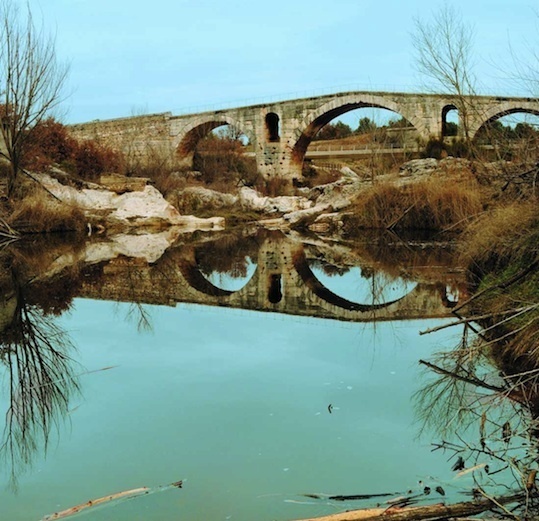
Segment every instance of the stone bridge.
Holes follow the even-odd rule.
[[[318,131],[331,120],[351,110],[368,107],[388,109],[405,118],[415,129],[420,140],[443,137],[448,111],[455,110],[468,114],[467,121],[469,135],[473,137],[485,123],[512,113],[521,112],[539,115],[539,100],[531,98],[484,96],[471,96],[463,100],[451,95],[361,91],[357,92],[345,92],[301,99],[175,116],[170,113],[166,113],[84,123],[70,126],[73,135],[80,139],[98,139],[129,154],[141,154],[161,152],[174,155],[179,162],[191,167],[197,142],[212,130],[223,125],[229,125],[246,136],[253,148],[258,170],[267,177],[280,176],[296,178],[301,176],[302,164],[309,144]]]
[[[86,278],[80,296],[87,298],[166,305],[175,305],[179,303],[190,303],[340,320],[358,322],[451,316],[451,310],[455,303],[448,295],[448,287],[460,289],[461,296],[465,296],[464,276],[450,269],[437,271],[435,278],[429,277],[417,277],[414,286],[407,294],[382,302],[374,297],[371,301],[362,303],[349,300],[328,288],[318,279],[313,271],[312,257],[306,244],[285,237],[281,232],[270,232],[256,238],[260,243],[254,258],[256,270],[241,289],[232,291],[216,286],[202,271],[197,260],[197,246],[185,245],[170,248],[155,264],[149,265],[126,257],[113,260],[104,266],[102,274],[91,281]],[[346,264],[358,265],[356,254],[351,254]],[[338,257],[347,256],[346,250],[339,250]]]

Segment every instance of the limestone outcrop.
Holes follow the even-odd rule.
[[[203,219],[191,216],[183,216],[169,203],[165,200],[160,192],[152,186],[146,185],[142,191],[132,191],[120,194],[104,189],[96,187],[79,189],[64,185],[49,175],[43,174],[37,177],[43,186],[55,197],[65,203],[76,205],[84,211],[90,223],[95,223],[108,229],[118,230],[132,228],[160,229],[169,226],[180,226],[188,231],[198,229],[222,229],[225,219],[218,217]]]

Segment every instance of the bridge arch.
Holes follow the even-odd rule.
[[[470,137],[473,139],[482,127],[504,116],[511,115],[509,114],[524,113],[539,116],[539,107],[537,101],[530,101],[526,102],[521,102],[514,104],[507,102],[501,103],[491,107],[481,114],[481,117],[476,120],[470,129]]]
[[[320,129],[325,125],[335,118],[350,111],[361,108],[378,108],[390,110],[403,117],[421,134],[424,129],[424,124],[421,118],[396,102],[388,98],[379,95],[363,93],[359,94],[336,98],[322,105],[308,114],[303,120],[288,142],[286,147],[290,150],[292,163],[297,164],[302,163],[309,144]]]
[[[243,128],[239,121],[227,114],[209,114],[205,117],[198,118],[188,124],[173,138],[172,143],[173,149],[180,160],[185,160],[192,161],[193,156],[198,142],[214,129],[224,125],[229,125],[246,136],[251,142],[253,137],[250,132]]]

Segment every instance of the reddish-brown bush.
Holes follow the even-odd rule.
[[[120,154],[109,148],[89,140],[79,143],[73,155],[74,164],[77,174],[81,177],[88,180],[96,180],[103,172],[119,172],[122,168],[122,159]]]
[[[50,118],[36,125],[30,132],[27,152],[23,160],[23,167],[33,171],[44,171],[54,163],[62,163],[72,158],[78,145],[76,141],[69,135],[65,126],[51,118]]]
[[[121,171],[123,166],[122,155],[107,147],[90,140],[79,142],[71,137],[66,127],[52,118],[40,123],[31,129],[29,137],[29,146],[23,161],[23,167],[32,171],[45,171],[54,163],[85,179],[96,180],[103,172]]]

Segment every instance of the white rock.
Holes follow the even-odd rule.
[[[286,196],[270,197],[262,196],[254,189],[247,187],[242,187],[239,192],[239,202],[243,209],[268,213],[287,213],[295,211],[307,209],[313,206],[312,202],[304,197],[296,196]]]
[[[61,184],[55,179],[47,175],[41,175],[40,180],[47,190],[64,202],[74,204],[82,208],[89,217],[97,217],[106,221],[109,225],[129,227],[137,227],[161,225],[175,225],[184,227],[190,230],[219,228],[224,226],[224,219],[220,218],[201,219],[191,216],[183,216],[171,205],[165,200],[160,192],[152,186],[145,186],[144,190],[119,194],[107,190],[91,189],[84,189],[80,190]]]
[[[424,159],[415,159],[407,162],[401,165],[399,175],[402,176],[415,176],[426,175],[431,173],[438,168],[438,161],[433,158],[428,158]]]

